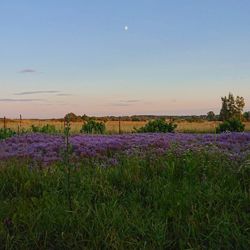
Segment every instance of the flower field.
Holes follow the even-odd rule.
[[[249,227],[250,223],[249,208],[249,191],[250,179],[249,175],[250,133],[200,134],[184,134],[180,133],[158,134],[90,135],[74,135],[69,137],[70,149],[69,159],[65,158],[65,138],[60,135],[35,134],[30,133],[9,138],[0,142],[0,248],[9,249],[179,249],[249,249]]]
[[[183,134],[179,133],[173,134],[130,134],[106,136],[107,135],[77,135],[70,137],[69,141],[72,147],[72,155],[76,159],[94,159],[103,160],[113,165],[117,162],[117,155],[124,154],[128,156],[133,155],[138,155],[142,157],[149,153],[158,156],[164,155],[169,149],[178,156],[191,151],[200,151],[205,150],[208,152],[220,152],[230,159],[237,161],[241,161],[247,158],[250,154],[250,133],[228,133],[216,135],[212,134],[204,134],[200,135],[194,134]],[[20,158],[29,159],[42,164],[48,164],[62,160],[62,152],[64,148],[64,140],[63,136],[40,134],[27,134],[20,136],[16,136],[0,142],[0,159]]]

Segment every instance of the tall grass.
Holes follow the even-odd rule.
[[[67,188],[64,179],[64,172],[61,166],[57,165],[43,170],[31,169],[24,163],[16,161],[0,163],[0,245],[2,249],[153,249],[249,249],[250,225],[249,203],[250,173],[247,164],[240,166],[219,155],[213,155],[204,152],[193,154],[187,154],[179,159],[170,153],[164,157],[158,158],[148,154],[147,159],[120,157],[119,166],[103,168],[96,162],[77,162],[71,173],[72,212],[68,213]]]

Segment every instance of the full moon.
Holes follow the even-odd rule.
[[[128,26],[125,26],[124,29],[126,31],[128,31]]]

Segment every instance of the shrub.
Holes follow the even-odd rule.
[[[138,129],[135,129],[136,132],[142,133],[146,133],[151,132],[151,133],[158,132],[163,133],[172,132],[176,129],[177,125],[172,123],[172,122],[167,123],[165,120],[166,119],[158,119],[150,121],[145,125],[145,126]]]
[[[43,127],[32,125],[31,128],[32,132],[36,133],[40,133],[53,134],[57,133],[57,131],[54,125],[46,124],[48,125],[41,126]]]
[[[246,121],[250,121],[250,111],[246,112],[244,112],[243,116]]]
[[[8,138],[13,136],[17,133],[16,132],[8,128],[7,129],[1,128],[0,131],[0,140]]]
[[[106,127],[104,123],[102,122],[98,122],[94,120],[90,120],[86,122],[82,127],[80,131],[81,133],[96,134],[104,134],[106,129]]]
[[[225,131],[236,132],[243,132],[245,127],[245,125],[238,119],[234,118],[232,119],[231,119],[220,124],[219,125],[216,129],[216,133],[227,132]]]

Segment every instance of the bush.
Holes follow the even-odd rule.
[[[57,133],[57,131],[54,125],[47,124],[47,125],[41,127],[33,125],[31,127],[32,132],[36,133],[40,133],[53,134]]]
[[[8,138],[13,136],[17,133],[16,132],[8,128],[7,129],[1,128],[0,131],[0,140]]]
[[[172,123],[172,122],[167,123],[165,120],[166,119],[157,119],[155,120],[149,121],[145,126],[138,129],[135,129],[136,132],[141,133],[150,133],[159,132],[161,133],[174,132],[175,128],[176,130],[177,125]]]
[[[102,122],[98,122],[94,120],[90,120],[86,122],[82,127],[80,131],[81,133],[96,134],[104,134],[106,129],[106,127],[104,123]]]
[[[245,127],[245,125],[238,119],[234,118],[232,119],[231,119],[220,124],[219,125],[216,129],[216,133],[227,132],[225,131],[236,132],[243,132]]]
[[[250,121],[250,111],[246,112],[244,112],[243,117],[246,121]]]

